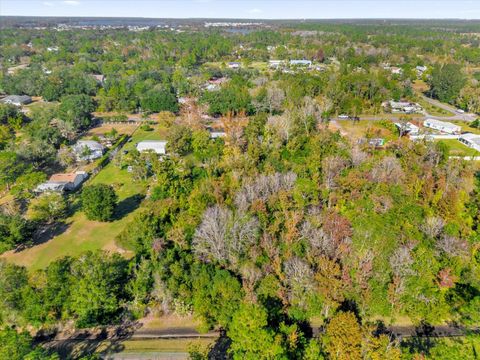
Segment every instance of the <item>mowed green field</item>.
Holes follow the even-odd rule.
[[[0,255],[0,257],[19,265],[25,266],[31,271],[43,268],[56,259],[68,256],[77,256],[87,251],[93,251],[102,249],[107,251],[118,252],[128,257],[133,254],[120,248],[115,243],[115,238],[133,218],[138,211],[138,197],[145,194],[147,186],[146,182],[134,182],[126,169],[120,169],[110,163],[92,179],[88,181],[84,186],[92,184],[107,184],[113,186],[119,198],[119,202],[116,219],[111,222],[88,221],[81,209],[75,211],[54,234],[46,235],[39,239],[37,244],[27,249],[17,252],[10,251]],[[150,132],[137,128],[133,134],[131,140],[125,144],[124,150],[132,150],[140,140],[165,140],[167,133],[167,129],[155,124]],[[74,207],[78,204],[78,200],[74,200]]]
[[[53,260],[66,256],[77,256],[86,251],[92,251],[102,249],[109,251],[117,251],[127,256],[131,254],[115,246],[115,238],[126,226],[138,210],[131,207],[131,201],[135,195],[145,193],[146,183],[132,182],[131,175],[125,170],[121,170],[110,163],[94,178],[85,185],[102,183],[112,185],[115,189],[119,197],[118,216],[117,220],[105,223],[87,220],[83,212],[79,209],[65,221],[65,226],[60,230],[58,235],[44,239],[40,244],[19,252],[10,251],[0,256],[19,265],[24,265],[32,271],[46,267]]]
[[[450,156],[463,156],[461,157],[470,156],[480,156],[480,153],[474,149],[470,148],[459,141],[455,139],[443,139],[438,141],[444,143],[449,147],[450,151]]]

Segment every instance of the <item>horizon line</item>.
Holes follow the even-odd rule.
[[[474,21],[480,21],[480,18],[463,18],[457,17],[451,18],[445,17],[439,18],[431,17],[433,18],[421,17],[392,17],[361,17],[357,18],[353,17],[311,18],[245,18],[213,17],[154,17],[132,16],[81,16],[70,16],[48,15],[6,15],[0,14],[0,18],[5,17],[39,18],[85,18],[108,19],[114,18],[117,19],[141,19],[164,20],[252,20],[256,21],[267,20],[269,21],[274,20],[286,21],[295,20],[299,21],[312,20],[451,20]]]

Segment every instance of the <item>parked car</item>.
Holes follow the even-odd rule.
[[[342,114],[337,117],[340,119],[349,119],[350,117],[348,115]]]

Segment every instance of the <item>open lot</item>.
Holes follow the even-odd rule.
[[[361,120],[356,122],[349,120],[343,120],[341,121],[336,121],[335,127],[339,128],[340,132],[346,136],[353,140],[357,140],[361,138],[367,137],[376,138],[383,138],[387,140],[393,140],[399,137],[398,136],[397,132],[393,132],[388,128],[382,125],[382,122],[378,121],[368,120]],[[393,123],[387,122],[392,125],[392,130],[394,126]]]
[[[442,140],[437,140],[440,142],[444,143],[449,147],[451,156],[463,156],[461,157],[470,156],[480,156],[479,152],[473,149],[466,146],[459,141],[455,139],[444,139]]]
[[[125,170],[121,170],[110,163],[93,179],[88,183],[93,184],[105,183],[113,186],[119,197],[116,220],[109,222],[100,222],[87,220],[82,210],[77,210],[62,224],[39,239],[37,245],[19,252],[11,251],[4,253],[1,257],[19,265],[24,265],[33,271],[45,267],[54,260],[66,256],[77,256],[86,251],[92,251],[102,249],[110,251],[118,251],[126,256],[131,254],[115,246],[115,238],[131,220],[137,210],[138,204],[138,194],[145,194],[146,184],[133,182],[129,173]],[[78,199],[73,206],[78,206]]]
[[[115,130],[120,134],[127,134],[131,135],[137,128],[138,124],[119,123],[117,124],[103,124],[94,128],[91,129],[84,135],[89,136],[95,136],[103,135],[109,132],[113,129],[117,129]]]

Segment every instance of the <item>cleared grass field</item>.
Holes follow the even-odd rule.
[[[115,189],[119,197],[119,205],[117,209],[117,220],[110,222],[100,222],[87,220],[82,210],[78,210],[65,221],[64,225],[59,227],[53,234],[47,234],[44,238],[40,239],[39,244],[19,252],[10,251],[0,256],[19,265],[24,265],[32,271],[46,267],[53,260],[66,256],[77,256],[86,251],[92,251],[102,249],[110,251],[118,251],[126,256],[130,256],[129,252],[119,249],[115,244],[115,238],[126,226],[138,210],[136,208],[137,204],[136,195],[145,193],[146,185],[142,183],[136,183],[132,181],[131,176],[126,170],[121,170],[110,163],[94,178],[88,184],[97,184],[102,183],[112,185]]]
[[[418,103],[420,104],[427,113],[434,116],[443,117],[449,117],[454,115],[455,114],[451,112],[431,104],[426,101],[422,100],[424,99],[419,99]]]
[[[398,138],[398,134],[394,133],[385,127],[381,125],[379,121],[367,120],[361,120],[357,122],[349,121],[345,121],[336,121],[335,125],[339,127],[345,135],[351,138],[356,140],[367,136],[373,137],[384,138],[387,140],[394,140]]]
[[[450,151],[450,156],[480,156],[479,152],[473,149],[466,146],[455,139],[444,139],[438,141],[444,143],[449,147]]]

